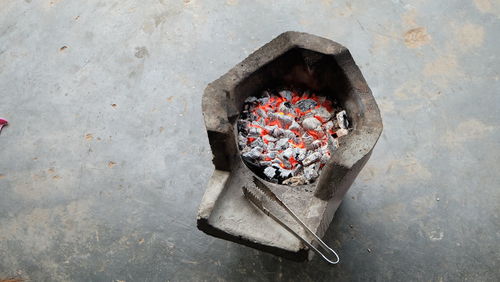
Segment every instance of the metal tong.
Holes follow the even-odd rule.
[[[244,186],[242,187],[245,197],[263,212],[274,220],[295,236],[326,261],[331,264],[337,264],[339,261],[339,257],[336,252],[323,242],[310,228],[306,226],[304,222],[299,219],[296,214],[285,205],[267,186],[255,177],[252,177],[256,187],[249,188]],[[308,240],[300,235],[296,232],[277,216],[270,211],[266,206],[266,198],[271,201],[277,204],[281,207],[301,225],[308,234],[312,235],[319,245],[320,246],[329,253],[334,255],[336,259],[335,261],[330,259],[309,242]]]

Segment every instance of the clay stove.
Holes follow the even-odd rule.
[[[258,176],[271,189],[319,236],[323,236],[346,192],[368,159],[382,131],[382,123],[378,107],[365,80],[347,49],[338,43],[306,33],[286,32],[265,45],[221,77],[208,85],[203,96],[203,112],[215,168],[199,208],[196,226],[205,233],[279,255],[289,259],[302,261],[311,257],[308,249],[295,237],[270,218],[263,214],[245,199],[242,192],[242,185],[252,185],[253,177]],[[300,183],[292,183],[259,172],[250,166],[243,150],[241,132],[238,128],[250,100],[270,89],[300,89],[318,94],[316,101],[335,101],[339,109],[345,110],[341,117],[346,119],[343,128],[349,131],[347,135],[335,139],[336,143],[328,158],[319,159],[315,167],[317,175]],[[340,128],[338,110],[335,116],[330,116]],[[289,159],[280,158],[288,163],[281,163],[281,168],[289,168]],[[332,136],[336,132],[325,130]],[[300,226],[294,226],[294,230],[301,230]]]

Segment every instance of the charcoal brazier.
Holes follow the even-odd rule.
[[[337,100],[347,112],[352,129],[348,135],[340,139],[340,147],[335,151],[318,178],[314,183],[294,187],[267,182],[266,184],[314,231],[322,238],[346,192],[367,161],[382,131],[382,122],[379,110],[371,91],[347,48],[333,41],[306,33],[292,32],[285,32],[256,51],[221,77],[208,85],[204,92],[202,107],[209,141],[213,155],[214,172],[208,184],[197,214],[197,227],[205,233],[279,255],[292,260],[303,261],[311,257],[311,252],[295,237],[250,204],[243,196],[242,186],[251,185],[254,174],[242,161],[237,143],[236,123],[245,99],[260,92],[265,89],[282,86],[302,87]],[[289,221],[296,231],[302,229],[293,221]]]

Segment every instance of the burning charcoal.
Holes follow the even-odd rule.
[[[289,142],[293,144],[300,144],[302,142],[299,136],[295,135],[293,137],[289,138],[290,140]],[[294,147],[298,146],[296,145],[294,146],[292,147]]]
[[[291,139],[296,137],[295,133],[292,131],[288,130],[284,130],[283,135],[285,137]]]
[[[300,148],[296,148],[294,149],[295,151],[295,158],[297,161],[301,161],[305,159],[306,157],[306,152],[308,152],[304,149]]]
[[[318,177],[318,173],[316,171],[314,167],[314,165],[310,165],[312,166],[305,167],[304,170],[304,175],[303,175],[307,182],[311,182],[317,178]]]
[[[264,120],[262,119],[257,119],[259,120],[252,121],[252,125],[255,127],[262,129],[263,129],[263,126],[265,126]]]
[[[272,158],[270,159],[275,159],[277,155],[277,152],[275,151],[270,151],[267,153],[267,157]]]
[[[288,101],[291,101],[292,99],[292,95],[291,91],[286,90],[282,90],[283,91],[279,91],[278,95],[279,93],[280,96]]]
[[[285,128],[286,127],[292,123],[294,119],[291,116],[283,114],[284,113],[271,113],[268,115],[271,119],[272,120],[278,120],[280,123],[282,125],[280,126]]]
[[[240,120],[244,120],[248,118],[249,114],[249,111],[251,107],[249,104],[245,104],[244,106],[244,110],[241,112],[240,116]]]
[[[260,161],[259,164],[261,167],[265,167],[273,165],[272,164],[272,162],[270,161]]]
[[[322,164],[326,164],[330,158],[330,154],[324,154],[321,156],[320,163]]]
[[[239,132],[246,131],[248,127],[248,124],[250,124],[250,122],[245,120],[240,120],[242,119],[238,120],[237,125],[237,129],[238,127]]]
[[[284,134],[284,130],[278,127],[276,127],[271,133],[271,135],[277,138],[278,138]]]
[[[291,167],[291,163],[286,159],[282,157],[281,159],[282,163],[286,168],[290,168]]]
[[[321,154],[319,152],[315,152],[305,158],[302,163],[305,165],[303,166],[308,166],[313,163],[317,161],[321,158]]]
[[[268,142],[267,145],[267,150],[270,151],[275,150],[276,147],[275,142]]]
[[[259,147],[255,147],[248,152],[243,154],[243,157],[252,160],[256,160],[260,158],[261,156],[262,150],[263,149]]]
[[[276,143],[276,147],[282,149],[280,150],[285,150],[289,145],[288,141],[290,140],[287,138],[283,138],[279,140]]]
[[[313,150],[320,148],[322,144],[322,141],[320,140],[316,140],[314,141],[309,145],[308,149]]]
[[[288,149],[287,147],[287,149],[283,151],[282,156],[286,159],[288,160],[289,159],[294,155],[294,149],[293,149],[289,147]]]
[[[241,150],[246,147],[246,142],[243,141],[239,141],[238,144],[240,150]]]
[[[278,120],[278,114],[274,112],[271,110],[268,111],[268,116],[270,121],[274,121]]]
[[[292,175],[293,171],[291,170],[286,169],[282,168],[280,168],[279,171],[280,176],[283,178],[288,178]]]
[[[323,123],[326,122],[331,119],[332,115],[326,108],[322,107],[315,109],[312,111],[314,116],[319,117]]]
[[[265,119],[266,117],[267,119],[267,114],[263,109],[259,108],[257,108],[256,113],[261,117]]]
[[[264,138],[262,139],[268,142],[276,142],[277,140],[277,139],[270,135],[265,135],[261,138]]]
[[[260,136],[260,134],[257,128],[251,127],[250,129],[249,127],[248,133],[248,137],[256,137]]]
[[[257,114],[253,112],[251,114],[250,112],[250,117],[249,119],[253,121],[257,120],[259,118],[258,114]]]
[[[266,167],[264,170],[264,174],[269,178],[273,178],[275,176],[276,172],[276,170],[274,168],[270,167]]]
[[[241,150],[241,154],[243,155],[251,150],[252,149],[248,146],[246,146]]]
[[[277,169],[275,170],[279,170],[281,167],[280,163],[281,165],[281,163],[279,159],[276,159],[272,161],[272,163],[271,167]]]
[[[247,142],[248,142],[247,138],[242,135],[241,132],[240,132],[238,136],[238,144],[240,148],[241,149],[246,146]]]
[[[289,178],[282,182],[284,183],[282,184],[294,186],[301,185],[305,184],[306,182],[305,178],[302,176],[296,176]]]
[[[302,135],[302,139],[305,144],[307,147],[310,146],[311,143],[315,140],[312,136],[307,133],[306,133]]]
[[[278,127],[275,125],[273,126],[265,126],[264,128],[267,132],[271,132]]]
[[[250,127],[248,131],[248,137],[260,137],[262,130],[259,128],[254,127]]]
[[[257,98],[253,96],[251,96],[247,98],[246,99],[244,102],[245,103],[252,103],[257,101]]]
[[[244,139],[245,139],[246,142],[246,138],[242,132],[239,132],[238,134],[238,138],[240,141]]]
[[[340,129],[335,132],[337,136],[337,138],[340,137],[344,136],[348,134],[348,130],[346,129],[342,129],[344,128]]]
[[[338,124],[341,129],[347,129],[349,125],[349,123],[347,119],[346,111],[344,110],[340,112],[336,114],[336,116],[338,123]]]
[[[302,123],[303,128],[307,130],[315,130],[321,126],[321,122],[317,119],[313,117],[311,117],[304,119],[304,121]]]
[[[330,155],[330,148],[328,148],[328,145],[326,145],[322,146],[319,150],[318,148],[318,152],[319,152],[323,155],[325,154]]]
[[[305,99],[297,102],[296,105],[302,112],[304,112],[317,106],[317,103],[313,100],[309,99]]]
[[[243,106],[243,110],[237,123],[238,135],[238,144],[242,156],[245,160],[254,164],[264,170],[268,180],[273,182],[292,185],[302,185],[315,180],[318,176],[321,169],[329,160],[332,152],[339,145],[338,138],[348,133],[348,122],[346,114],[339,106],[332,106],[337,115],[333,115],[328,109],[336,101],[327,101],[325,97],[319,96],[313,100],[308,98],[310,94],[305,92],[294,94],[286,89],[273,93],[265,91],[260,98],[248,97]],[[336,129],[337,133],[331,134]]]
[[[267,104],[269,101],[269,97],[265,97],[257,99],[257,103],[261,104],[262,105]]]
[[[289,126],[289,130],[300,130],[301,128],[301,127],[296,121],[292,121],[291,125]]]
[[[325,130],[327,131],[333,128],[334,126],[334,125],[333,121],[329,121],[325,123],[322,126],[324,129]]]
[[[321,169],[321,164],[320,162],[316,162],[313,166],[314,166],[314,170],[318,173],[319,176],[320,167]]]
[[[290,113],[291,109],[291,106],[289,102],[284,102],[286,103],[281,103],[278,110],[280,111],[278,112],[282,112],[286,114]]]
[[[265,143],[263,142],[262,138],[258,137],[260,138],[256,138],[250,145],[252,148],[259,147],[262,149],[263,148],[267,147]]]
[[[278,120],[279,120],[281,125],[283,128],[287,128],[290,124],[291,125],[294,120],[291,116],[286,115],[278,114]]]
[[[315,129],[317,130],[312,130],[308,131],[308,134],[314,137],[314,139],[323,139],[324,135],[325,137],[325,132],[320,128]]]

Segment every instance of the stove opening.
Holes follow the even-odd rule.
[[[326,96],[317,95],[311,91],[294,88],[276,88],[263,91],[259,97],[251,96],[244,101],[242,110],[237,122],[238,138],[238,146],[244,163],[258,176],[271,182],[294,186],[312,183],[317,179],[323,167],[339,145],[338,138],[349,134],[349,123],[346,112],[338,102]]]

